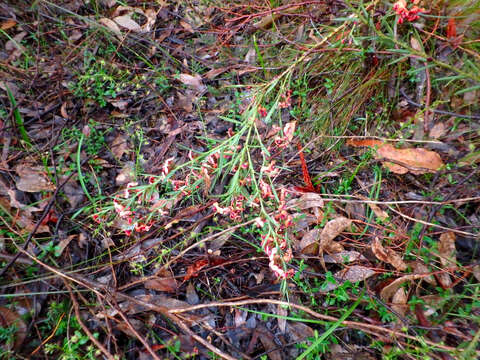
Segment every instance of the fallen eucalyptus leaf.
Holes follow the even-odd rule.
[[[378,259],[382,261],[390,264],[395,267],[399,271],[405,271],[407,268],[407,266],[402,259],[402,257],[396,253],[396,252],[389,248],[384,248],[378,238],[375,238],[372,243],[371,247],[374,254]]]
[[[377,158],[385,158],[384,165],[391,171],[398,174],[404,174],[410,171],[412,174],[421,174],[438,171],[444,164],[439,155],[435,152],[421,148],[414,148],[398,149],[389,144],[386,144],[378,140],[369,139],[365,140],[350,139],[347,143],[352,146],[359,147],[376,147],[376,154]],[[388,160],[392,160],[406,165],[402,166],[396,163],[388,162]]]
[[[188,74],[180,74],[178,77],[179,79],[182,83],[191,87],[197,91],[202,92],[206,90],[206,88],[202,81],[202,76],[198,75],[193,76]]]
[[[349,281],[355,283],[366,279],[374,275],[376,272],[370,268],[364,266],[354,265],[340,271],[334,274],[334,277],[339,280],[335,284],[329,283],[323,291],[329,291],[333,290],[337,288],[343,284],[339,281]]]

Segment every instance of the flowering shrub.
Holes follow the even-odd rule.
[[[232,177],[228,199],[224,204],[220,201],[212,203],[212,210],[217,214],[228,217],[233,221],[239,222],[246,214],[256,216],[255,225],[262,229],[261,246],[269,260],[269,267],[278,278],[285,279],[293,275],[293,270],[284,271],[284,264],[292,260],[292,251],[287,242],[287,228],[292,225],[292,216],[285,208],[285,189],[274,189],[274,180],[281,173],[268,151],[277,155],[287,147],[293,140],[296,124],[293,120],[282,127],[274,126],[267,136],[271,143],[262,155],[263,165],[252,161],[247,145],[243,142],[245,130],[235,133],[231,127],[228,131],[229,139],[235,139],[202,156],[196,156],[190,151],[187,156],[191,162],[183,165],[194,165],[180,178],[172,171],[175,166],[174,158],[166,159],[160,169],[160,175],[147,177],[143,184],[136,182],[129,182],[119,195],[114,197],[113,202],[117,225],[129,236],[134,232],[141,233],[149,231],[154,224],[153,217],[157,215],[164,216],[183,198],[202,186],[204,195],[208,197],[212,183],[227,170]],[[289,89],[281,97],[278,108],[287,108],[291,106],[291,93]],[[258,105],[252,118],[267,116],[267,108]],[[174,194],[170,199],[160,195],[158,188],[173,190]],[[104,222],[107,212],[104,211],[93,216],[94,221]],[[264,206],[268,201],[268,206],[276,206],[276,210],[270,216]],[[258,165],[257,169],[252,168]],[[243,145],[238,144],[242,141]]]
[[[286,229],[292,225],[292,215],[287,212],[285,202],[286,190],[281,188],[277,207],[273,215],[273,222],[261,237],[262,241],[262,249],[269,258],[269,267],[278,278],[285,279],[293,275],[293,269],[286,271],[282,268],[283,263],[288,263],[292,258],[292,251],[287,242]],[[248,191],[254,193],[248,198],[241,194],[231,197],[229,206],[221,207],[217,201],[212,206],[214,212],[220,215],[229,216],[231,220],[240,221],[244,212],[247,207],[254,208],[258,207],[262,201],[275,201],[277,192],[273,186],[273,179],[280,174],[280,169],[275,166],[275,160],[270,160],[269,162],[261,166],[259,179],[254,183],[249,176],[244,176],[238,183]],[[293,139],[295,128],[295,122],[290,122],[285,125],[283,129],[283,136],[277,135],[274,138],[269,150],[282,150],[288,146]],[[267,223],[264,217],[260,216],[255,219],[255,224],[258,228],[263,229]],[[234,168],[234,171],[242,171],[242,176],[249,168],[249,163],[242,163],[238,168]],[[281,127],[274,127],[270,133],[273,136],[281,131]],[[262,115],[264,107],[256,110]],[[286,96],[291,96],[288,92]]]
[[[425,12],[426,10],[417,6],[417,5],[412,6],[409,10],[407,7],[407,1],[405,0],[399,0],[394,4],[393,9],[396,13],[398,16],[398,23],[401,24],[406,20],[410,22],[417,20],[419,17],[418,13]]]

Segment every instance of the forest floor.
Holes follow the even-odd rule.
[[[0,359],[349,359],[474,359],[480,357],[480,4],[476,1],[255,1],[21,0],[0,3]]]

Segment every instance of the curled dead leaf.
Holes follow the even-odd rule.
[[[117,24],[117,23],[110,19],[106,18],[102,18],[98,20],[98,22],[106,27],[119,37],[121,37],[122,36],[120,28]]]
[[[2,349],[5,351],[10,351],[14,349],[18,349],[22,344],[25,339],[27,332],[27,326],[18,313],[5,307],[0,307],[0,327],[6,331],[8,327],[9,328],[13,326],[15,327],[14,338],[15,339],[13,343],[5,343],[0,345],[0,349]]]
[[[347,144],[357,147],[376,147],[376,157],[385,159],[384,164],[391,171],[398,174],[404,174],[408,172],[415,174],[421,174],[438,171],[444,164],[439,154],[433,151],[427,150],[423,148],[412,148],[398,149],[391,145],[382,142],[378,140],[368,139],[364,139],[360,140],[356,139],[348,139]],[[389,162],[388,160],[391,160],[395,162]]]
[[[414,261],[408,262],[408,267],[409,265],[412,269],[414,274],[421,274],[426,275],[424,274],[430,273],[430,271],[426,265],[422,262],[419,260]],[[434,286],[437,284],[437,283],[435,279],[432,275],[428,275],[430,276],[425,276],[421,279]]]
[[[344,251],[340,252],[331,254],[325,254],[324,257],[324,261],[327,263],[332,263],[343,264],[352,262],[357,261],[367,260],[362,254],[356,251]]]
[[[347,228],[351,225],[352,221],[350,219],[343,217],[339,217],[329,221],[325,226],[322,231],[320,235],[320,249],[327,247],[330,242]]]
[[[344,251],[344,248],[342,244],[338,242],[334,241],[332,241],[328,243],[323,250],[323,251],[328,253],[331,254],[339,253]]]
[[[372,203],[368,203],[368,205],[378,219],[385,221],[389,216],[387,212],[383,210],[376,204]]]
[[[166,292],[173,293],[177,290],[178,286],[177,282],[174,277],[172,271],[164,267],[162,267],[156,272],[155,277],[145,282],[145,288],[160,291]]]
[[[408,298],[406,290],[403,288],[399,288],[394,294],[392,298],[392,309],[402,316],[402,317],[405,316],[406,312],[408,309],[407,305]]]
[[[182,83],[189,86],[199,92],[202,92],[206,90],[206,88],[202,81],[202,77],[198,74],[193,76],[194,75],[185,74],[181,74],[177,77]]]
[[[125,134],[121,133],[119,133],[114,139],[111,145],[111,150],[113,154],[117,159],[121,159],[122,155],[129,152],[130,151],[130,147],[128,142],[128,138]]]
[[[440,234],[440,240],[438,244],[438,248],[440,261],[442,265],[451,267],[456,265],[456,250],[455,243],[456,237],[453,232],[448,232]]]
[[[339,280],[335,284],[329,283],[324,290],[329,291],[333,290],[341,286],[342,282],[347,281],[354,283],[364,280],[372,276],[377,272],[367,267],[358,265],[354,265],[340,271],[334,274],[334,277]]]
[[[439,122],[432,127],[429,133],[429,136],[434,139],[437,139],[445,135],[448,130],[443,122]]]
[[[297,199],[293,199],[287,202],[287,208],[292,209],[305,210],[311,208],[323,208],[324,202],[320,195],[316,193],[311,192],[309,193],[304,193],[301,197]]]
[[[384,248],[378,238],[375,238],[371,246],[372,250],[374,254],[378,259],[382,261],[390,264],[395,267],[399,271],[405,271],[407,268],[407,266],[402,259],[402,257],[396,253],[396,252],[389,248]]]
[[[259,338],[270,360],[281,360],[283,359],[282,354],[278,348],[277,344],[275,343],[274,338],[271,332],[264,328],[261,332],[261,336],[259,336]]]
[[[13,19],[8,19],[6,20],[1,22],[0,25],[0,29],[5,30],[7,30],[17,25],[17,22]]]
[[[318,246],[319,248],[318,240],[320,236],[320,229],[316,228],[314,228],[305,234],[298,245],[299,250],[304,254],[309,255],[317,255],[318,253]]]
[[[56,188],[54,184],[50,180],[45,172],[44,168],[40,166],[31,166],[25,165],[19,164],[21,165],[16,166],[15,171],[19,177],[16,182],[16,186],[18,190],[26,192],[54,191]]]
[[[455,234],[452,232],[447,232],[440,235],[440,240],[438,244],[439,259],[441,264],[445,267],[456,267],[456,261]],[[450,288],[452,284],[452,280],[450,274],[447,272],[443,272],[436,275],[436,277],[440,285],[445,289]]]
[[[419,279],[423,277],[423,275],[410,274],[401,277],[395,280],[391,283],[383,288],[380,293],[380,296],[383,301],[387,302],[391,301],[390,300],[397,291],[405,282],[414,280]]]
[[[120,26],[130,31],[137,32],[141,31],[142,27],[130,17],[134,13],[130,13],[130,14],[114,17],[113,21]]]

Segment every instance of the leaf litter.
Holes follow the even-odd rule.
[[[1,28],[6,35],[1,41],[0,58],[3,64],[0,99],[2,162],[0,178],[0,217],[8,225],[0,235],[0,259],[5,267],[2,304],[11,307],[24,291],[38,299],[35,319],[25,315],[41,333],[27,333],[19,322],[8,349],[28,357],[35,350],[31,344],[58,344],[52,356],[61,357],[64,336],[43,329],[65,326],[64,313],[76,320],[75,308],[81,310],[79,320],[96,335],[90,337],[73,319],[66,325],[82,338],[79,352],[86,352],[97,336],[109,350],[141,358],[151,350],[152,358],[207,356],[207,350],[225,358],[269,357],[273,359],[296,358],[332,326],[339,328],[319,346],[329,350],[331,358],[353,351],[366,358],[386,355],[393,336],[401,349],[444,346],[445,353],[476,346],[467,333],[477,325],[466,316],[444,307],[446,296],[457,299],[460,307],[478,276],[478,253],[468,235],[478,233],[476,123],[460,120],[477,116],[476,88],[441,93],[428,77],[453,76],[446,70],[464,66],[461,60],[441,69],[456,55],[473,56],[476,50],[462,40],[475,21],[446,5],[445,13],[455,15],[455,21],[439,19],[438,28],[428,16],[418,20],[431,36],[420,32],[418,38],[405,30],[410,17],[405,16],[395,34],[417,54],[404,61],[376,42],[365,57],[333,65],[319,54],[357,54],[357,27],[345,24],[335,33],[323,32],[339,25],[330,20],[351,14],[342,4],[282,4],[277,7],[231,4],[219,7],[158,1],[136,7],[107,0],[91,4],[79,2],[55,6],[42,2],[35,17],[10,4],[0,6]],[[299,57],[304,80],[294,70],[286,83],[279,77],[291,60],[276,44],[279,38]],[[389,5],[377,4],[375,33],[396,16]],[[387,130],[379,123],[362,123],[371,113],[390,116],[391,106],[397,106]],[[345,323],[336,322],[365,288],[365,297]],[[272,302],[281,298],[307,306],[306,312]],[[325,128],[320,123],[323,103],[336,103],[329,111]],[[435,61],[426,66],[419,53],[435,51]],[[354,147],[369,148],[381,167]],[[235,137],[245,124],[255,124],[251,133]],[[248,198],[256,180],[261,199]],[[238,307],[223,306],[234,298],[246,302]],[[367,87],[349,79],[349,74],[366,80]],[[162,306],[168,313],[158,313],[145,304]],[[23,246],[22,261],[9,263]],[[35,144],[34,152],[24,147],[26,138]],[[233,145],[217,153],[213,150],[226,142]],[[439,235],[429,224],[440,224],[444,229]],[[74,290],[65,294],[62,277]],[[61,35],[53,18],[64,21]],[[401,67],[384,69],[396,58]],[[264,80],[269,85],[263,93],[257,91]],[[315,73],[324,69],[334,81]],[[33,28],[42,41],[37,43],[31,35]],[[446,39],[436,35],[436,28],[447,33]],[[315,321],[328,313],[328,323]],[[26,253],[38,260],[25,263]],[[260,141],[251,147],[252,135]],[[448,319],[443,325],[438,314]]]

